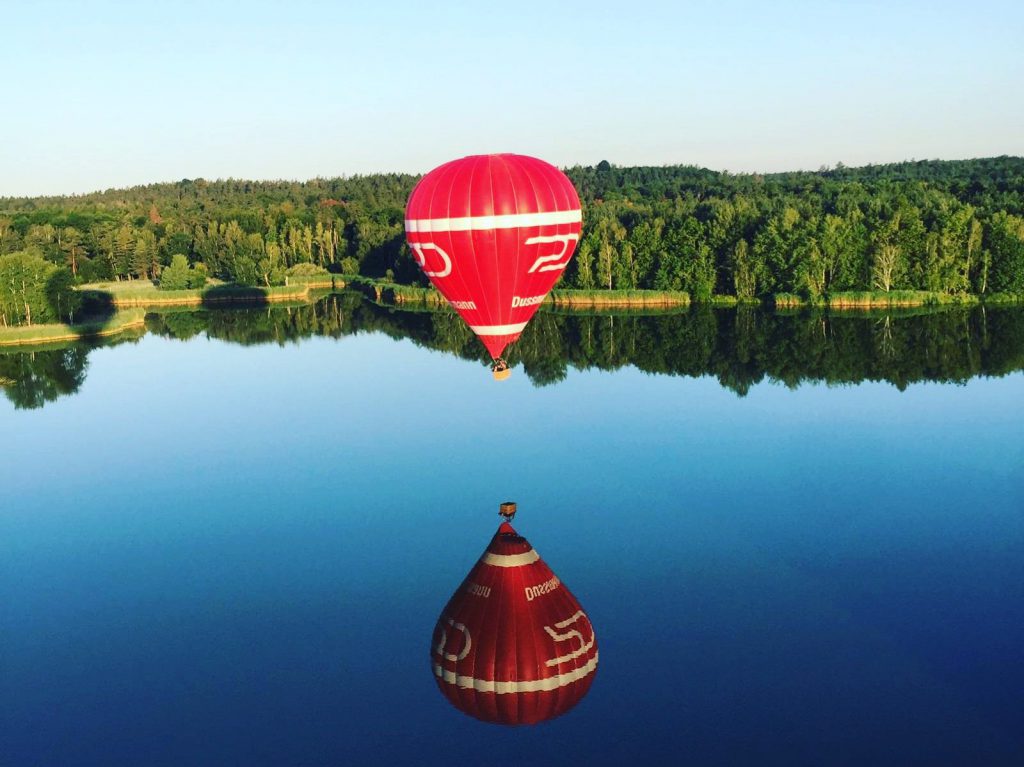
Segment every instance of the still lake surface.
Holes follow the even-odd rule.
[[[0,765],[435,764],[1024,764],[1024,319],[1019,311],[845,319],[702,311],[657,318],[536,318],[510,381],[495,383],[472,341],[449,316],[387,312],[348,296],[316,307],[153,315],[145,335],[126,344],[0,354],[0,557]],[[499,501],[518,501],[517,527],[582,603],[596,629],[601,661],[589,696],[564,717],[535,727],[507,728],[474,721],[451,707],[437,691],[427,654],[437,615],[495,532]]]

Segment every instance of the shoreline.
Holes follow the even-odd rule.
[[[92,300],[111,306],[116,311],[106,320],[89,320],[71,325],[61,323],[27,326],[0,327],[0,347],[16,347],[109,337],[145,325],[145,310],[174,307],[195,308],[207,305],[261,305],[290,302],[311,303],[319,291],[355,290],[380,305],[411,309],[448,310],[448,304],[435,289],[385,283],[361,278],[335,277],[329,280],[315,280],[296,285],[257,288],[232,285],[219,285],[204,289],[161,292],[155,289],[121,289],[129,295],[120,295],[97,284],[81,286],[80,290]],[[730,295],[717,295],[708,301],[693,300],[684,292],[642,291],[583,291],[554,289],[541,306],[570,313],[593,311],[669,311],[697,306],[728,308],[744,305],[785,313],[808,310],[851,315],[873,311],[914,308],[939,311],[957,307],[988,306],[1024,306],[1024,296],[995,294],[984,299],[973,295],[956,296],[895,290],[892,294],[838,293],[820,301],[809,301],[798,296],[782,294],[758,301],[741,301]]]
[[[888,292],[845,291],[814,299],[791,294],[780,294],[754,299],[740,299],[730,294],[717,294],[708,299],[694,299],[684,291],[624,290],[583,290],[554,288],[541,305],[565,309],[666,309],[708,305],[713,307],[758,306],[787,310],[807,308],[854,312],[873,309],[1024,304],[1024,295],[995,293],[984,297],[973,294],[952,295],[922,291],[896,290]],[[197,306],[205,304],[264,303],[311,300],[310,293],[321,290],[353,290],[380,304],[446,307],[448,302],[434,288],[396,284],[370,278],[339,275],[287,286],[253,287],[224,284],[205,288],[176,291],[125,288],[106,289],[96,284],[80,286],[82,292],[108,301],[116,308],[140,308],[166,306]],[[118,289],[123,290],[126,295],[118,295]]]
[[[0,328],[0,347],[12,347],[49,344],[109,337],[118,335],[128,330],[145,326],[145,313],[137,310],[129,310],[116,313],[107,320],[90,320],[80,323],[72,324],[50,323],[37,325]]]
[[[109,288],[104,284],[87,284],[77,288],[87,300],[106,302],[117,309],[177,306],[200,306],[208,304],[252,303],[272,303],[292,301],[309,301],[313,292],[323,290],[338,290],[346,288],[346,282],[340,277],[327,279],[311,280],[285,286],[255,287],[225,284],[196,289],[161,291],[156,288],[134,288],[130,285]]]
[[[668,309],[695,306],[710,306],[714,308],[729,308],[744,305],[778,310],[815,309],[854,313],[867,310],[898,308],[940,308],[983,305],[999,306],[1024,305],[1024,295],[996,294],[984,297],[972,294],[952,295],[919,291],[893,291],[889,293],[840,292],[815,301],[791,294],[779,294],[759,299],[739,299],[735,296],[717,294],[706,300],[692,299],[687,293],[674,291],[618,290],[601,291],[560,289],[555,288],[541,305],[569,310],[606,309]],[[445,306],[446,302],[436,290],[426,288],[366,282],[363,292],[378,303],[393,305]]]

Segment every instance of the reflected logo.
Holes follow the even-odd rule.
[[[448,661],[461,661],[468,655],[472,647],[472,639],[466,626],[449,618],[438,623],[435,634],[439,633],[439,639],[433,651]],[[450,643],[449,634],[445,624],[455,630]],[[457,654],[449,650],[458,650]],[[449,644],[455,645],[449,648]]]
[[[524,588],[525,594],[527,601],[532,601],[537,597],[549,593],[557,588],[561,584],[556,575],[547,581],[539,585]]]

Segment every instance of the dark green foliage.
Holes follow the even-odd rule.
[[[993,216],[987,232],[986,245],[991,258],[989,287],[993,291],[1019,294],[1024,293],[1024,218],[1000,212]]]
[[[190,289],[196,289],[204,287],[207,281],[207,272],[205,264],[201,262],[196,262],[189,268],[187,278],[187,283],[186,287]]]
[[[171,263],[161,271],[159,287],[162,290],[182,290],[189,287],[189,267],[187,259],[184,255],[179,254],[172,257]]]
[[[85,379],[87,364],[88,348],[80,343],[64,349],[36,351],[29,353],[0,353],[0,384],[4,393],[17,409],[35,409],[64,395],[72,394],[78,391]]]
[[[179,254],[172,256],[171,263],[160,272],[159,290],[180,290],[203,287],[206,282],[206,272],[204,263],[198,262],[190,267],[187,259],[184,255]]]
[[[0,326],[28,325],[72,319],[75,312],[80,308],[82,299],[80,294],[73,290],[71,272],[44,259],[36,249],[0,255]]]
[[[584,228],[578,250],[560,283],[564,288],[686,291],[698,302],[724,293],[748,300],[785,292],[815,302],[839,291],[921,290],[948,294],[1024,292],[1024,158],[1002,157],[962,161],[927,161],[793,173],[736,175],[687,166],[619,168],[606,162],[567,170],[584,203]],[[190,180],[64,198],[0,199],[0,255],[31,247],[49,262],[68,266],[76,280],[154,278],[178,254],[205,264],[211,276],[260,288],[282,284],[297,264],[424,287],[427,283],[404,243],[403,210],[416,176],[381,174],[300,183]]]

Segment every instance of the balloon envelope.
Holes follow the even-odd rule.
[[[431,658],[434,677],[442,693],[459,710],[484,721],[505,724],[533,724],[559,716],[575,706],[588,692],[596,671],[598,653],[593,626],[577,600],[524,539],[506,522],[501,525],[487,549],[442,611],[432,637]]]
[[[579,239],[582,222],[581,202],[570,180],[554,166],[533,157],[511,154],[470,156],[444,164],[425,175],[411,193],[406,210],[406,236],[415,259],[432,282],[485,345],[492,357],[497,359],[508,344],[516,340],[567,266]]]

